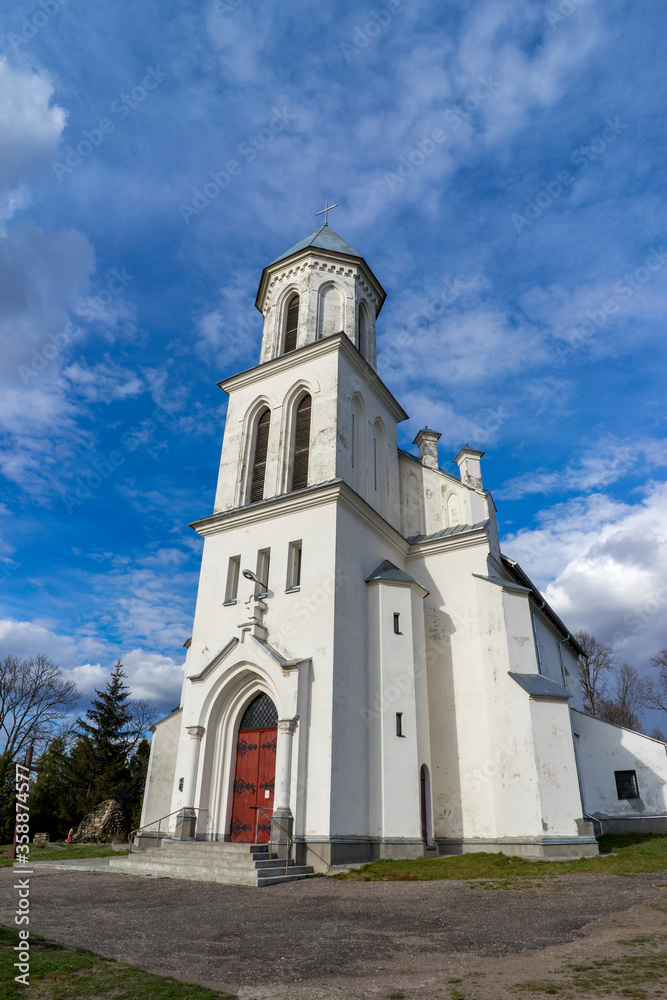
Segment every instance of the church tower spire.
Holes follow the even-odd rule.
[[[278,257],[263,270],[255,305],[265,318],[260,362],[266,362],[334,334],[344,332],[374,370],[377,366],[375,322],[385,299],[386,293],[362,256],[326,223]]]

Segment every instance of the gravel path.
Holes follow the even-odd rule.
[[[532,889],[485,889],[463,882],[358,882],[319,878],[260,890],[206,883],[95,872],[42,869],[31,876],[31,929],[38,934],[136,964],[150,971],[240,994],[243,998],[372,996],[375,984],[411,970],[439,969],[443,975],[459,967],[466,956],[482,959],[527,955],[532,965],[540,950],[574,941],[587,924],[665,897],[667,873],[630,876],[567,875]],[[0,868],[0,923],[12,924],[15,905],[12,870]],[[416,995],[449,997],[450,992],[422,992]]]

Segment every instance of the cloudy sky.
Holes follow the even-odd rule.
[[[185,639],[190,635],[201,543],[186,523],[211,511],[226,402],[215,381],[257,362],[261,319],[253,304],[262,266],[318,226],[314,214],[327,200],[341,204],[329,221],[368,260],[389,293],[379,324],[380,374],[412,415],[400,434],[404,446],[425,423],[442,431],[441,463],[445,468],[465,441],[486,450],[483,478],[496,497],[505,552],[518,559],[569,624],[616,642],[621,655],[647,673],[649,657],[667,643],[667,442],[663,319],[667,304],[667,237],[661,205],[666,147],[664,10],[650,0],[489,0],[334,2],[235,0],[86,4],[81,0],[6,0],[0,17],[0,331],[3,363],[0,372],[0,631],[2,652],[45,652],[74,674],[84,694],[103,682],[114,660],[122,655],[135,695],[154,697],[166,711],[178,700]]]

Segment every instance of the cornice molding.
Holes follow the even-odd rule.
[[[290,352],[259,364],[221,381],[216,384],[227,394],[265,380],[267,376],[302,367],[305,363],[330,354],[338,353],[343,355],[360,377],[369,383],[398,422],[406,420],[408,415],[372,367],[362,356],[344,332],[340,332],[309,344]]]
[[[408,558],[421,554],[428,555],[450,550],[476,546],[482,544],[488,545],[488,537],[485,529],[481,528],[468,532],[424,541],[411,545]]]
[[[377,316],[386,298],[386,293],[379,281],[364,258],[320,247],[307,246],[290,256],[268,265],[263,269],[255,302],[256,309],[263,313],[262,304],[265,301],[271,280],[282,272],[287,272],[311,260],[319,259],[328,265],[333,264],[335,269],[345,270],[352,269],[362,273],[377,297]]]
[[[405,558],[410,548],[409,543],[393,527],[350,487],[338,478],[331,482],[309,487],[296,493],[286,494],[247,506],[218,512],[190,523],[190,527],[203,537],[216,534],[227,530],[322,506],[336,504],[356,517],[358,521],[398,554],[401,558]]]

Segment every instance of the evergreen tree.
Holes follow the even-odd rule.
[[[47,749],[40,757],[38,774],[30,793],[30,805],[31,829],[35,832],[47,832],[52,840],[64,839],[71,827],[76,825],[80,818],[79,793],[77,780],[73,774],[66,739],[61,736],[52,740]]]
[[[129,690],[124,683],[125,676],[120,660],[116,664],[105,689],[101,691],[96,689],[97,698],[93,699],[84,719],[79,719],[77,723],[79,737],[70,757],[72,775],[78,778],[78,804],[82,814],[90,810],[102,800],[115,797],[130,780],[129,755],[136,738],[132,730],[132,710],[129,701]]]

